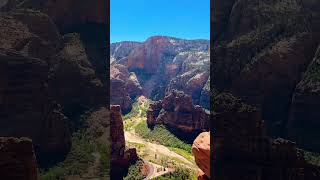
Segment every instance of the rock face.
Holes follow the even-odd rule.
[[[126,149],[124,132],[122,115],[121,113],[121,109],[119,105],[112,105],[110,108],[110,125],[111,147],[111,157],[110,161],[111,165],[110,175],[111,179],[119,179],[119,178],[124,176],[127,172],[129,165],[135,162],[138,158],[136,151],[136,149]]]
[[[30,139],[24,138],[17,139],[15,138],[5,138],[1,137],[0,140],[0,175],[1,179],[20,180],[38,180],[38,177],[36,164],[36,160],[33,148],[32,142]]]
[[[113,104],[120,105],[123,113],[127,113],[130,112],[132,105],[133,99],[142,94],[142,89],[139,83],[135,74],[133,73],[129,73],[129,72],[126,67],[120,64],[114,64],[116,65],[111,65],[110,72],[110,98],[111,96],[110,103]]]
[[[121,113],[121,110],[119,105],[115,106],[111,106],[110,111],[111,129],[110,131],[112,148],[111,157],[112,157],[111,162],[113,161],[113,157],[115,161],[116,160],[122,158],[124,154],[125,150],[125,141],[124,132],[123,121]]]
[[[207,177],[209,180],[210,178],[210,170],[211,172],[210,165],[210,160],[211,162],[210,155],[210,132],[202,132],[194,141],[192,147],[192,152],[195,158],[195,161],[198,166],[204,173],[201,178],[204,179]]]
[[[0,136],[12,136],[17,137],[26,136],[32,139],[36,150],[45,154],[62,154],[67,152],[70,146],[70,135],[69,131],[68,120],[61,111],[61,107],[57,104],[48,98],[47,77],[48,66],[45,62],[39,59],[24,56],[15,51],[5,50],[1,50],[0,57],[1,80],[0,91],[1,120],[2,124],[0,132]]]
[[[311,165],[306,162],[304,158],[303,152],[297,149],[295,143],[287,140],[281,139],[272,140],[266,136],[264,124],[261,119],[260,112],[256,109],[245,104],[230,94],[220,94],[214,99],[222,105],[217,104],[213,118],[213,129],[214,133],[213,148],[213,161],[214,167],[212,177],[214,179],[221,179],[225,180],[238,179],[253,180],[260,179],[264,180],[279,179],[316,179],[320,177],[319,168]]]
[[[1,71],[0,92],[0,136],[13,137],[27,137],[32,139],[36,154],[41,166],[49,166],[59,160],[63,159],[65,154],[69,151],[71,143],[71,135],[73,127],[77,126],[77,118],[84,110],[101,106],[105,106],[108,101],[106,80],[108,76],[106,65],[108,40],[106,27],[107,21],[107,4],[103,1],[99,1],[87,3],[80,3],[76,1],[38,1],[34,0],[20,1],[10,1],[2,2],[0,9],[0,67]]]
[[[162,36],[153,36],[142,43],[130,42],[123,42],[112,44],[110,49],[112,65],[113,66],[120,64],[127,68],[127,71],[135,75],[137,83],[141,86],[142,94],[148,98],[155,100],[163,99],[167,91],[168,92],[174,89],[180,90],[192,96],[193,102],[206,108],[209,108],[209,103],[199,99],[206,96],[210,86],[205,86],[205,84],[210,82],[209,77],[210,76],[209,69],[209,41],[203,40],[186,40]],[[121,79],[125,82],[129,80]]]
[[[112,43],[110,46],[110,52],[111,52],[110,56],[111,58],[110,63],[113,63],[115,61],[121,61],[129,55],[133,49],[137,48],[137,47],[142,45],[143,44],[139,42],[125,41],[124,42]]]
[[[211,80],[213,85],[218,92],[231,92],[242,99],[248,104],[260,109],[262,117],[265,121],[267,129],[267,135],[274,137],[287,137],[298,142],[297,146],[303,148],[307,148],[314,151],[319,151],[319,142],[313,138],[306,137],[301,136],[304,130],[309,132],[311,131],[316,132],[311,127],[318,127],[317,123],[312,123],[317,121],[317,111],[314,105],[308,106],[308,110],[304,110],[298,106],[299,102],[307,102],[310,97],[309,95],[304,96],[300,94],[303,84],[301,78],[307,73],[315,53],[320,42],[319,35],[319,15],[318,11],[320,3],[310,0],[304,0],[300,1],[292,0],[276,0],[272,1],[262,0],[255,0],[251,1],[245,0],[233,1],[235,0],[221,1],[212,2],[212,19],[211,24],[215,27],[213,31],[214,42],[211,53],[212,57],[211,71],[212,75]],[[301,121],[301,117],[308,117],[308,121],[302,126]],[[311,126],[306,125],[309,121]]]
[[[102,0],[95,0],[88,2],[81,2],[78,0],[27,0],[21,1],[18,0],[16,7],[19,8],[29,8],[33,9],[40,10],[46,14],[48,14],[53,21],[58,25],[59,29],[63,32],[69,32],[77,28],[77,26],[90,23],[107,24],[107,12],[106,10],[107,6],[107,2]]]
[[[209,114],[204,109],[199,106],[193,106],[191,97],[179,91],[173,91],[167,94],[163,100],[155,103],[151,105],[147,112],[147,122],[149,127],[152,127],[157,124],[162,124],[168,127],[184,133],[185,134],[196,134],[196,135],[200,132],[209,130],[209,118],[210,120]]]
[[[102,80],[97,77],[96,72],[93,67],[85,50],[83,43],[80,38],[80,35],[76,33],[67,34],[62,37],[62,42],[63,46],[62,48],[55,57],[55,62],[53,66],[50,70],[49,78],[49,87],[52,93],[52,95],[63,107],[65,112],[69,112],[73,111],[77,109],[92,107],[101,105],[105,104],[106,100],[100,97],[105,97],[106,91],[102,82]]]

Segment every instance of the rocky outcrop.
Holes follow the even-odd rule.
[[[221,179],[225,180],[238,179],[253,180],[260,179],[264,180],[279,179],[316,179],[320,177],[319,168],[313,166],[306,162],[302,151],[297,149],[295,143],[282,139],[278,139],[272,140],[266,136],[265,129],[259,110],[245,104],[230,94],[219,94],[214,100],[218,101],[213,118],[213,153],[213,161],[214,167],[212,177],[214,179]]]
[[[37,168],[36,164],[36,160],[32,143],[31,139],[23,138],[18,139],[16,138],[7,138],[1,137],[0,140],[0,179],[21,180],[38,180]]]
[[[147,122],[149,127],[153,127],[157,124],[162,124],[177,131],[181,131],[185,134],[192,134],[196,135],[200,132],[209,130],[209,113],[199,106],[193,106],[191,97],[187,95],[180,91],[173,91],[168,94],[165,97],[162,101],[156,102],[150,105],[150,107],[147,112]]]
[[[111,127],[110,131],[112,148],[111,155],[111,161],[119,159],[123,157],[125,149],[125,141],[124,132],[123,121],[121,113],[121,110],[119,105],[114,105],[110,107],[110,117]]]
[[[204,87],[209,78],[209,41],[203,40],[185,40],[176,38],[160,36],[149,37],[144,43],[128,42],[123,42],[111,44],[111,56],[112,65],[121,64],[125,66],[130,73],[134,73],[138,82],[142,89],[142,95],[143,95],[154,100],[159,100],[163,98],[167,92],[176,89],[183,91],[188,94],[191,95],[195,104],[200,104],[201,93],[204,91]],[[205,107],[209,108],[208,104],[204,103]]]
[[[129,165],[135,162],[138,158],[136,151],[136,149],[126,149],[124,132],[123,121],[121,111],[121,109],[119,105],[112,105],[110,108],[110,126],[111,148],[111,156],[110,161],[111,165],[110,176],[113,180],[113,178],[118,179],[126,174],[128,169]]]
[[[192,152],[195,158],[195,161],[198,166],[204,173],[203,175],[199,175],[198,179],[210,179],[210,170],[211,172],[210,163],[211,162],[210,155],[210,132],[202,132],[194,141],[192,147]]]

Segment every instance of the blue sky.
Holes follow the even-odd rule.
[[[122,41],[143,41],[150,36],[159,35],[171,36],[179,38],[190,39],[210,39],[210,0],[110,0],[110,27],[111,43]]]

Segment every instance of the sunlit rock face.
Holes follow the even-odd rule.
[[[135,148],[127,149],[126,148],[124,130],[121,108],[119,105],[114,105],[110,106],[110,125],[111,147],[111,157],[110,161],[111,165],[110,175],[111,179],[118,179],[125,176],[128,170],[128,167],[135,162],[138,158],[138,156]]]
[[[195,161],[198,166],[203,172],[205,174],[199,176],[200,179],[210,179],[210,174],[211,170],[210,165],[211,160],[210,157],[210,132],[202,132],[194,141],[192,147],[192,154],[194,155],[195,159]]]
[[[191,96],[187,95],[183,92],[174,90],[167,94],[163,100],[151,103],[150,107],[147,112],[147,120],[148,126],[152,128],[153,126],[161,124],[166,126],[174,132],[181,132],[184,139],[188,136],[192,137],[196,136],[201,132],[209,130],[210,118],[208,112],[198,105],[194,106],[192,102]]]

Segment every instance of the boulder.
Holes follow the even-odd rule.
[[[210,163],[211,162],[210,155],[210,132],[202,132],[194,141],[192,147],[192,152],[195,158],[195,161],[199,168],[203,171],[205,175],[203,176],[206,176],[210,178],[210,170],[211,172]]]

